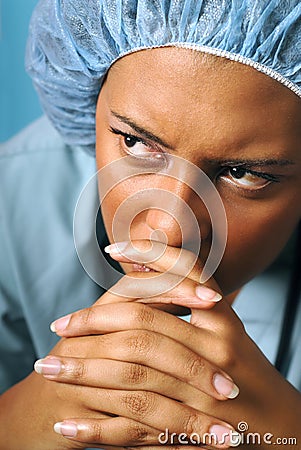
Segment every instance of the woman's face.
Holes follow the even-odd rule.
[[[181,157],[197,166],[209,176],[219,193],[225,208],[228,224],[228,238],[224,256],[214,276],[225,295],[233,292],[271,263],[286,243],[300,218],[301,171],[301,103],[298,97],[277,82],[251,68],[219,58],[204,55],[194,51],[169,47],[136,52],[121,59],[111,68],[100,94],[97,106],[96,127],[97,144],[96,149],[98,170],[127,154],[139,155],[163,152]],[[202,239],[200,258],[205,261],[211,245],[211,222],[203,203],[185,183],[159,174],[145,174],[122,182],[108,194],[102,204],[103,218],[109,238],[112,243],[112,222],[118,206],[128,197],[149,187],[167,190],[174,193],[191,207],[200,227]],[[181,223],[181,210],[172,211],[174,217],[165,211],[157,209],[147,209],[133,218],[131,226],[131,239],[149,239],[153,230],[162,230],[167,236],[169,245],[179,247],[188,245],[195,237],[192,231],[186,230],[187,242],[183,242],[178,223]],[[131,265],[123,265],[126,271],[131,270]]]

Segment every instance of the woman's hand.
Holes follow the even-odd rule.
[[[166,428],[172,433],[197,433],[200,437],[209,432],[219,434],[231,432],[226,423],[210,416],[206,410],[214,399],[224,400],[237,393],[232,381],[222,372],[177,341],[158,332],[163,327],[176,331],[181,324],[190,327],[190,325],[162,311],[156,310],[142,304],[122,303],[95,307],[90,311],[84,310],[81,317],[75,315],[75,320],[93,322],[92,315],[96,314],[94,323],[98,329],[97,317],[102,317],[103,323],[102,330],[107,327],[106,334],[64,339],[55,350],[57,356],[51,356],[39,362],[36,366],[49,380],[61,381],[52,388],[60,394],[62,403],[67,404],[70,398],[75,397],[90,411],[95,411],[94,420],[75,410],[72,416],[61,416],[72,420],[61,424],[61,432],[81,441],[87,445],[92,443],[129,446],[143,443],[158,444],[158,437]],[[104,421],[98,420],[98,411],[120,416]],[[202,396],[204,407],[202,411],[198,411],[193,407],[198,405]],[[120,331],[112,332],[117,327]],[[211,395],[203,393],[207,390]],[[77,357],[74,358],[75,348]]]
[[[242,443],[241,448],[256,448],[265,449],[274,444],[281,448],[295,448],[301,440],[300,422],[301,406],[301,394],[280,375],[277,370],[273,367],[246,333],[240,321],[230,306],[223,300],[209,311],[204,311],[204,304],[192,305],[191,323],[197,327],[208,331],[216,336],[216,342],[208,336],[208,340],[202,340],[206,346],[201,344],[202,339],[196,338],[201,349],[200,353],[232,376],[240,387],[241,393],[238,398],[229,404],[225,402],[217,402],[211,413],[230,422],[234,426],[241,425],[242,432],[246,421],[249,428],[249,435],[242,436]],[[112,257],[120,262],[127,262],[136,258],[139,262],[142,255],[149,247],[151,243],[144,241],[138,241],[133,243],[138,250],[137,257],[132,246],[127,256],[125,247],[122,252],[117,251],[119,246],[113,246]],[[167,270],[172,263],[173,258],[177,257],[180,250],[167,248],[167,251],[162,258],[154,263],[147,263],[150,268],[157,270]],[[187,277],[197,282],[200,278],[202,265],[197,263]],[[241,436],[235,435],[233,444],[237,443]],[[192,346],[186,341],[188,348],[197,350],[197,346]],[[204,349],[212,350],[211,356],[205,353]],[[213,278],[208,284],[216,288]],[[287,437],[292,438],[289,445]],[[260,435],[252,435],[252,432]]]
[[[59,431],[80,440],[87,446],[92,443],[118,445],[139,445],[143,436],[143,443],[158,444],[158,435],[167,428],[173,433],[189,433],[196,432],[200,436],[210,431],[220,435],[231,431],[226,422],[210,416],[206,411],[196,411],[193,407],[201,394],[204,398],[204,405],[214,399],[218,401],[237,396],[238,390],[228,375],[186,347],[176,339],[165,336],[160,331],[166,327],[176,330],[181,325],[191,328],[189,324],[165,312],[137,303],[120,303],[94,307],[82,312],[88,316],[81,318],[87,323],[91,323],[93,313],[100,314],[107,323],[108,328],[107,332],[97,326],[92,335],[62,340],[51,354],[57,356],[44,359],[36,364],[36,369],[50,379],[63,382],[53,387],[58,393],[62,402],[67,405],[69,399],[75,398],[83,405],[76,416],[77,408],[73,407],[73,416],[61,415],[62,419],[69,418],[74,419],[55,428]],[[220,298],[213,292],[188,279],[184,279],[173,291],[160,296],[160,303],[169,303],[177,298],[179,304],[188,302],[200,304],[201,300],[196,294]],[[145,296],[142,284],[135,285],[133,277],[123,277],[117,287],[139,298]],[[125,319],[125,330],[113,333],[109,332],[113,317]],[[102,303],[121,301],[119,297],[109,292],[102,297]],[[119,416],[105,421],[98,419],[99,412]],[[88,418],[75,423],[80,423],[78,429],[72,429],[76,418]],[[153,330],[146,330],[149,320],[154,321],[155,326]],[[154,274],[135,273],[138,276],[151,279]],[[56,327],[66,325],[68,318],[56,322]],[[175,281],[174,274],[169,274],[166,281],[170,283]],[[82,414],[82,407],[88,408],[90,415]],[[140,329],[135,329],[135,325],[141,318]],[[170,417],[170,412],[177,415],[177,421]],[[212,303],[204,302],[204,307],[208,308]],[[91,420],[91,411],[95,411],[94,420]],[[123,301],[131,301],[130,297],[123,297]],[[148,363],[151,359],[154,363],[154,368]],[[153,341],[153,349],[147,348]],[[226,447],[222,444],[216,447]],[[160,411],[160,415],[153,413]]]
[[[75,441],[64,440],[57,434],[53,431],[53,423],[57,422],[63,416],[72,416],[76,410],[78,415],[85,417],[89,417],[89,412],[83,403],[76,396],[76,391],[65,401],[62,400],[62,392],[46,379],[33,372],[27,377],[0,396],[0,450],[73,450],[84,448],[83,444]],[[109,417],[104,414],[98,413],[97,417],[100,419],[105,419]],[[94,411],[90,416],[95,417]]]
[[[159,408],[163,405],[166,411],[175,411],[179,413],[179,424],[172,423],[171,430],[182,430],[183,423],[187,422],[187,427],[194,429],[190,423],[194,417],[198,433],[206,431],[213,425],[227,426],[226,424],[205,414],[201,414],[189,406],[200,393],[199,389],[181,380],[152,368],[146,370],[147,380],[142,365],[124,361],[101,359],[100,349],[105,349],[112,355],[109,348],[102,345],[101,340],[109,336],[98,336],[79,337],[72,339],[62,339],[52,351],[52,355],[67,355],[63,370],[52,379],[59,379],[65,375],[65,382],[55,383],[46,378],[33,373],[20,383],[7,391],[1,398],[1,417],[0,448],[14,450],[19,450],[21,435],[23,450],[68,450],[95,446],[105,447],[106,442],[116,446],[150,444],[158,444],[158,436],[169,423],[160,420],[159,429],[153,427],[154,415],[145,411],[145,417],[139,421],[139,411],[137,407],[144,398],[144,392],[149,397],[153,394],[155,411],[155,401]],[[228,379],[223,387],[220,380],[217,386],[220,391],[224,388],[225,396],[216,390],[209,379],[215,368],[208,363],[205,380],[198,380],[197,386],[223,400],[230,392],[233,385]],[[76,439],[64,439],[53,431],[53,423],[60,422],[65,418],[70,418],[71,422],[65,424],[65,434],[71,437],[74,432],[74,418],[85,419],[81,422]],[[184,295],[192,301],[201,302],[194,291],[195,285],[183,280],[183,284],[174,290],[174,295],[180,298]],[[127,343],[123,343],[124,335],[115,333],[113,347],[126,349],[127,344],[141,341],[141,337],[129,336]],[[95,370],[99,370],[99,379],[95,384],[101,388],[93,387],[93,382],[85,383],[85,372],[90,367],[95,376]],[[132,308],[130,314],[137,314],[135,308],[147,309],[152,313],[152,309],[143,305],[128,304],[124,307]],[[180,319],[158,311],[162,319],[174,320],[174,327],[181,323]],[[102,301],[115,302],[117,297],[108,292]],[[114,316],[119,317],[119,305],[106,305],[112,307]],[[83,357],[82,365],[74,366],[75,358]],[[57,364],[47,364],[53,374],[58,368]],[[196,357],[184,347],[184,354],[191,359]],[[36,365],[39,371],[46,369],[47,365],[42,366]],[[68,366],[68,354],[70,358],[69,374],[65,370]],[[162,297],[162,302],[170,303],[170,299]],[[63,428],[57,425],[56,430],[62,432]],[[109,401],[115,394],[116,401]],[[128,282],[128,278],[124,277],[124,283]],[[124,301],[132,299],[123,297]],[[134,391],[139,390],[138,397]],[[167,353],[174,354],[172,349]]]
[[[61,370],[59,374],[50,376],[52,380],[70,383],[73,388],[77,383],[81,395],[99,385],[97,395],[88,407],[122,416],[104,421],[72,419],[72,425],[80,425],[74,438],[88,442],[97,442],[114,445],[135,445],[129,442],[130,430],[140,422],[144,431],[144,439],[136,440],[136,444],[143,443],[158,444],[158,434],[168,428],[170,433],[196,433],[200,436],[213,425],[212,415],[234,425],[246,420],[252,432],[279,434],[282,429],[285,436],[297,429],[295,415],[291,413],[291,404],[300,409],[300,396],[273,368],[246,334],[241,323],[229,305],[222,300],[212,311],[192,310],[192,325],[161,311],[136,303],[98,305],[104,303],[120,302],[120,297],[107,292],[100,300],[96,306],[76,313],[53,324],[58,334],[68,338],[62,344],[60,351],[63,357],[58,359]],[[141,301],[175,303],[208,308],[213,303],[202,303],[195,295],[199,271],[196,265],[187,278],[170,293]],[[242,390],[240,396],[234,400],[223,402],[216,389],[228,387],[228,397],[238,392],[231,381],[226,382],[215,375],[224,376],[230,373]],[[288,427],[279,425],[279,400],[283,411],[293,417]],[[163,271],[170,260],[169,248],[162,258],[151,267]],[[122,278],[120,285],[130,283],[132,297],[135,289],[132,276]],[[78,359],[72,358],[74,341],[77,345]],[[150,278],[156,276],[152,273],[141,273],[139,277]],[[120,441],[116,442],[112,436],[118,429]],[[96,353],[87,355],[87,348],[97,348]],[[128,434],[122,433],[121,421]],[[91,347],[92,336],[84,337],[93,334],[95,341]],[[264,442],[257,448],[265,448]],[[153,429],[147,431],[145,425]],[[134,243],[142,246],[146,243]],[[105,442],[105,435],[110,439]]]

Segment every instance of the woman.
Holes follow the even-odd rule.
[[[20,293],[24,328],[10,326],[12,311],[4,307],[6,343],[12,333],[17,353],[31,360],[32,347],[38,356],[51,342],[42,326],[49,316],[59,317],[63,302],[66,312],[87,308],[53,322],[51,329],[64,338],[34,367],[37,371],[8,389],[1,398],[2,448],[61,449],[171,445],[205,445],[209,448],[227,448],[230,444],[263,449],[274,443],[286,448],[296,448],[295,442],[275,439],[293,437],[300,441],[301,394],[279,374],[248,335],[231,306],[239,289],[273,262],[291,236],[300,219],[300,68],[297,47],[300,35],[300,7],[297,2],[268,1],[236,4],[231,2],[127,2],[71,1],[62,3],[40,1],[33,19],[27,62],[47,114],[70,147],[64,147],[54,130],[49,144],[40,144],[41,138],[22,137],[11,143],[4,156],[14,155],[14,163],[23,182],[25,158],[16,158],[18,145],[30,142],[25,157],[34,158],[34,173],[43,168],[39,192],[32,201],[36,178],[25,184],[28,202],[38,201],[45,210],[48,222],[41,253],[28,255],[29,245],[18,247],[18,240],[8,239],[7,250],[17,284],[16,292],[4,291],[12,303]],[[57,236],[70,236],[72,210],[77,186],[93,172],[95,139],[99,187],[103,220],[110,244],[106,250],[127,273],[91,306],[95,298],[79,298],[93,288],[82,275],[77,280],[74,260],[66,257],[70,243],[66,237],[59,253]],[[211,223],[211,208],[217,208],[217,191],[226,215],[227,241],[222,243],[225,227],[218,227],[217,241],[223,257],[214,273],[202,270],[209,255],[217,222]],[[130,228],[130,242],[115,241],[114,219],[123,203],[128,207],[151,187],[151,195],[163,195],[164,203],[144,197],[130,212],[124,226]],[[204,172],[210,181],[202,198],[195,192]],[[246,442],[234,430],[241,431],[243,421],[256,441]],[[200,250],[195,250],[196,233],[189,215],[195,216],[201,238]],[[192,309],[191,324],[173,315],[188,312],[173,305]],[[12,348],[4,354],[6,365],[16,371]],[[65,229],[52,229],[53,224],[66,214]],[[6,223],[6,236],[17,236],[15,219],[10,233]],[[43,221],[31,219],[35,233]],[[92,158],[82,154],[79,144],[92,153]],[[15,211],[6,197],[4,210]],[[128,178],[128,167],[140,167]],[[61,177],[71,164],[69,179]],[[23,200],[16,197],[24,218]],[[23,408],[30,402],[31,407],[24,418]],[[191,167],[201,169],[199,179]],[[33,261],[43,266],[33,271]],[[63,203],[56,207],[65,188]],[[93,206],[85,212],[93,218]]]

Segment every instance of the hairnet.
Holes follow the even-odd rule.
[[[40,97],[43,109],[67,143],[84,146],[86,150],[94,152],[95,136],[95,112],[97,99],[105,74],[113,63],[122,56],[143,49],[171,45],[190,48],[227,58],[249,65],[282,83],[301,97],[301,3],[297,0],[40,0],[34,11],[31,22],[26,58],[26,67],[33,80]]]

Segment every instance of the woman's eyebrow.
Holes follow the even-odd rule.
[[[129,126],[141,136],[147,139],[151,140],[159,145],[169,149],[175,151],[171,145],[166,143],[166,142],[151,132],[137,125],[137,124],[127,117],[119,114],[111,110],[112,115]]]
[[[217,164],[227,166],[249,166],[249,167],[253,166],[260,167],[275,166],[280,167],[292,165],[296,165],[292,160],[282,159],[269,159],[265,158],[257,159],[243,159],[243,158],[227,160],[226,159],[222,160],[217,158],[218,159],[209,159],[205,161],[209,164]]]
[[[219,158],[213,159],[209,159],[204,161],[208,164],[217,164],[225,166],[250,166],[262,167],[271,166],[286,166],[295,164],[292,160],[282,159],[246,159],[238,158],[240,159],[222,160]],[[136,124],[133,120],[114,111],[110,110],[112,115],[122,122],[129,126],[137,133],[141,136],[154,142],[172,151],[176,152],[176,150],[169,144],[151,132]]]

